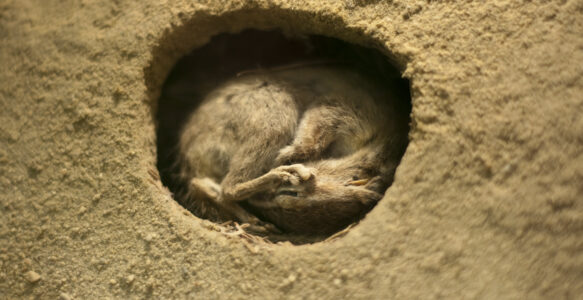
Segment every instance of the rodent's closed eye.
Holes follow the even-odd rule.
[[[296,197],[298,196],[298,192],[289,190],[281,190],[276,194],[279,195],[285,195],[289,196]]]

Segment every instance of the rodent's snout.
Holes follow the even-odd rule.
[[[273,197],[249,200],[248,204],[265,220],[272,223],[286,232],[293,233],[328,234],[352,223],[358,220],[367,212],[382,198],[383,194],[371,189],[379,181],[379,177],[368,178],[346,181],[338,178],[316,177],[301,184],[284,184],[275,189]]]
[[[382,194],[367,189],[364,185],[358,186],[348,186],[339,182],[335,184],[327,183],[316,187],[310,193],[300,192],[295,187],[283,187],[277,190],[277,194],[272,201],[262,202],[261,207],[255,207],[262,218],[286,232],[293,233],[324,234],[330,234],[358,220],[372,208],[382,198]]]

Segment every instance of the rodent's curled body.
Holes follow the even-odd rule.
[[[218,221],[233,220],[250,223],[255,231],[276,230],[271,224],[285,232],[312,234],[330,234],[357,220],[380,200],[393,179],[393,174],[406,145],[406,132],[402,130],[407,120],[396,112],[390,91],[371,83],[352,69],[335,66],[321,66],[256,72],[235,78],[210,93],[192,114],[181,134],[179,144],[179,158],[181,166],[181,177],[188,186],[188,192],[182,201],[199,216]]]

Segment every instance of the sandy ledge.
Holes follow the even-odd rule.
[[[0,298],[83,299],[108,298],[329,298],[548,298],[574,299],[583,292],[583,97],[583,2],[577,0],[545,2],[514,1],[441,3],[434,1],[282,1],[161,2],[157,1],[1,1],[0,6],[0,281]],[[276,28],[297,32],[322,34],[381,49],[400,66],[411,83],[413,103],[411,142],[386,197],[356,228],[333,242],[301,246],[281,245],[248,247],[240,240],[215,231],[212,224],[192,217],[179,207],[149,171],[156,165],[153,113],[163,80],[179,57],[207,42],[213,34],[252,28]]]

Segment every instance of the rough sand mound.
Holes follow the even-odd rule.
[[[437,1],[243,1],[223,1],[204,4],[182,1],[171,4],[148,0],[129,3],[118,1],[2,1],[0,10],[0,298],[200,298],[427,298],[575,298],[583,293],[583,97],[583,3],[577,0],[520,2],[516,1],[441,3]],[[413,109],[410,143],[388,194],[361,223],[337,240],[310,245],[270,245],[223,231],[214,224],[194,218],[174,202],[157,177],[154,114],[161,85],[176,60],[221,32],[236,32],[246,28],[273,29],[324,35],[380,49],[396,62],[411,81]]]

